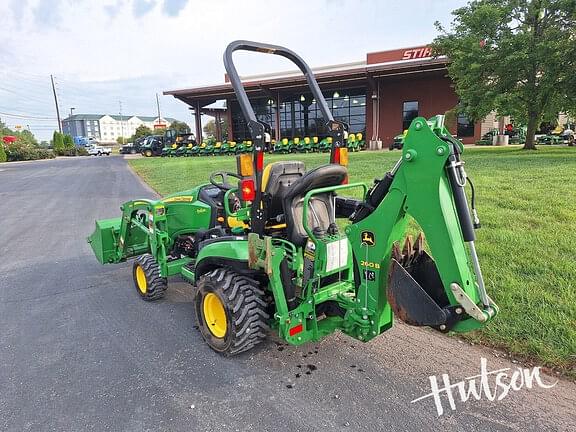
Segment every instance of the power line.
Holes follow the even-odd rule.
[[[25,115],[15,114],[4,112],[0,112],[0,116],[1,115],[8,117],[11,117],[21,119],[25,119],[46,120],[56,120],[56,118],[52,117],[48,117],[29,115]]]

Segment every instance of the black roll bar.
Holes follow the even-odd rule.
[[[225,51],[223,59],[225,68],[249,128],[254,144],[254,153],[253,157],[255,188],[255,194],[251,209],[251,230],[263,237],[267,216],[267,209],[262,201],[263,197],[261,187],[263,164],[263,155],[267,138],[269,138],[268,127],[264,122],[258,121],[234,64],[232,56],[235,51],[243,50],[278,55],[291,60],[303,73],[314,98],[319,107],[332,138],[332,146],[330,158],[330,163],[337,163],[337,150],[344,145],[344,137],[347,126],[343,123],[334,119],[312,71],[302,58],[292,51],[280,46],[243,40],[237,40],[229,44]]]
[[[224,54],[224,64],[225,68],[246,120],[256,122],[257,120],[233,61],[232,56],[233,52],[241,50],[258,52],[277,55],[281,56],[290,60],[297,65],[304,75],[307,81],[309,87],[320,108],[323,117],[326,123],[333,121],[333,117],[311,69],[299,55],[288,49],[280,46],[262,43],[243,40],[237,40],[229,44]]]

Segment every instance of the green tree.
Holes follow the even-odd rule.
[[[74,145],[73,139],[71,135],[65,134],[63,137],[63,146],[65,150],[70,150],[74,149],[75,146]]]
[[[215,119],[211,119],[204,125],[203,130],[207,137],[214,138],[216,137],[216,124]],[[226,139],[228,135],[228,125],[226,120],[222,118],[221,123],[221,125],[222,139]]]
[[[57,155],[60,155],[64,153],[64,141],[63,134],[60,133],[56,131],[53,134],[53,142],[52,144],[54,153]]]
[[[23,131],[17,132],[14,134],[16,137],[18,142],[25,146],[37,147],[38,143],[35,137],[30,130],[24,130]]]
[[[574,71],[576,67],[576,2],[572,0],[473,0],[466,6],[453,11],[454,19],[449,30],[437,22],[436,26],[441,34],[434,40],[433,47],[435,55],[447,55],[451,61],[448,67],[449,74],[455,83],[460,102],[459,110],[475,120],[479,120],[495,109],[499,115],[510,115],[528,127],[525,149],[535,149],[534,134],[540,122],[555,119],[561,111],[574,111],[575,102],[572,94],[575,84]]]
[[[190,133],[191,129],[187,123],[176,120],[170,124],[170,125],[169,129],[173,129],[174,130],[178,133]]]
[[[134,142],[135,140],[139,138],[148,136],[153,134],[153,131],[145,125],[141,125],[136,128],[135,132],[130,139],[130,141]]]

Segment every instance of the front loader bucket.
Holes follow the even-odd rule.
[[[121,218],[115,218],[111,219],[105,219],[96,221],[96,227],[94,232],[89,236],[88,241],[96,257],[101,264],[111,263],[116,261],[117,235],[120,229]]]

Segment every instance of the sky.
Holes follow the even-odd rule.
[[[173,117],[191,124],[192,118],[186,105],[170,96],[162,96],[163,91],[222,83],[224,79],[222,55],[228,43],[239,38],[282,45],[299,53],[312,67],[363,60],[368,52],[421,45],[430,42],[436,35],[434,20],[447,24],[452,20],[449,12],[465,4],[465,0],[406,1],[402,0],[136,0],[0,0],[0,119],[11,127],[18,125],[28,127],[40,139],[48,139],[57,125],[50,75],[54,77],[62,117],[68,116],[72,107],[75,114],[119,114],[121,103],[123,115],[156,115],[156,92],[160,95],[161,116]],[[241,52],[234,55],[240,75],[248,75],[295,69],[288,61],[274,56]]]

